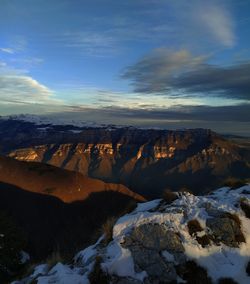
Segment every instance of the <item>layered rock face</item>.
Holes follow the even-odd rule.
[[[11,121],[12,125],[17,133],[14,137],[7,133],[0,141],[4,150],[9,156],[19,160],[43,162],[66,169],[77,171],[86,176],[101,179],[106,182],[122,183],[138,193],[151,197],[159,197],[163,190],[169,187],[174,190],[179,190],[185,187],[197,193],[203,192],[215,185],[220,185],[225,177],[250,178],[249,157],[248,149],[242,149],[209,130],[201,129],[173,131],[146,129],[105,127],[101,128],[81,128],[77,130],[72,126],[39,126],[30,124],[28,129],[27,122]],[[0,131],[6,132],[4,127],[0,125]]]
[[[249,218],[250,202],[249,196],[250,192],[250,185],[238,189],[222,188],[207,196],[195,196],[189,193],[176,193],[176,199],[171,203],[167,200],[157,200],[139,204],[134,211],[118,219],[112,230],[113,238],[109,238],[104,234],[97,243],[76,254],[72,265],[56,264],[53,268],[49,268],[47,264],[43,264],[35,268],[33,274],[17,283],[29,283],[34,280],[38,283],[69,283],[90,284],[94,283],[117,284],[149,284],[172,283],[203,283],[207,284],[228,283],[248,284],[250,280],[250,222]]]

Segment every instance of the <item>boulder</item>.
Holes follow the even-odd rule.
[[[214,218],[207,219],[206,223],[207,227],[209,227],[212,232],[212,235],[215,239],[215,241],[224,243],[226,245],[232,247],[237,247],[239,242],[243,241],[244,236],[243,235],[240,228],[240,224],[239,224],[234,220],[230,218],[226,217],[218,217]]]

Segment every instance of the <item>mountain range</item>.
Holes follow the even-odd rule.
[[[223,185],[228,178],[241,179],[250,179],[250,149],[249,144],[239,143],[235,140],[226,138],[208,129],[184,129],[180,130],[146,129],[131,127],[116,127],[112,125],[104,126],[82,126],[66,124],[59,125],[49,121],[31,120],[24,117],[12,117],[0,120],[0,142],[2,154],[22,161],[39,162],[52,165],[60,168],[78,172],[84,176],[101,180],[105,182],[123,184],[131,190],[148,198],[158,198],[165,189],[180,190],[187,189],[197,194],[208,192],[213,187]]]

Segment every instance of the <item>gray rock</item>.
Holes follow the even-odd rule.
[[[240,226],[237,222],[230,218],[226,217],[220,217],[218,218],[212,218],[207,220],[206,225],[211,229],[213,236],[215,240],[223,243],[228,246],[234,247],[238,246],[238,236],[242,236],[242,233],[240,229]]]
[[[140,226],[134,228],[134,229],[126,241],[128,244],[133,242],[141,244],[144,248],[152,249],[157,251],[168,250],[172,252],[183,252],[184,250],[180,238],[176,233],[172,231],[167,229],[167,227],[163,224],[156,224],[148,223]]]
[[[135,265],[135,270],[138,272],[143,271],[145,270],[149,276],[159,278],[157,279],[163,280],[161,281],[166,280],[170,281],[176,279],[176,274],[173,263],[166,263],[157,251],[146,248],[136,245],[135,246],[131,246],[130,249]]]

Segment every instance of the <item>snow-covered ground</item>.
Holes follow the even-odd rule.
[[[178,194],[178,198],[171,204],[164,203],[161,199],[139,204],[133,212],[118,219],[113,229],[113,240],[106,245],[102,244],[103,235],[97,243],[81,251],[76,255],[72,264],[66,265],[59,263],[49,270],[46,264],[36,267],[32,275],[22,281],[18,281],[14,283],[28,283],[35,278],[38,284],[53,283],[61,283],[68,284],[72,283],[85,284],[89,283],[88,276],[92,270],[97,256],[101,257],[102,261],[101,266],[103,271],[109,275],[114,275],[118,277],[131,277],[127,279],[137,279],[141,284],[148,275],[147,271],[138,271],[135,266],[135,261],[130,250],[124,246],[124,242],[127,236],[136,228],[144,224],[159,224],[171,231],[177,233],[180,238],[184,251],[185,261],[191,260],[195,262],[206,270],[213,283],[218,283],[218,280],[224,277],[230,278],[240,284],[246,284],[250,283],[250,277],[245,270],[250,260],[250,219],[246,217],[240,206],[240,202],[250,205],[250,184],[237,189],[221,188],[206,196],[195,196],[189,193]],[[211,234],[211,230],[207,225],[207,220],[213,218],[218,212],[223,213],[237,215],[240,221],[241,231],[245,238],[245,242],[242,242],[235,246],[228,246],[222,241],[218,244],[212,243],[204,247],[198,243],[194,235],[190,235],[187,224],[191,220],[197,220],[203,229],[196,235],[201,236]],[[175,255],[171,251],[165,250],[160,253],[167,263],[179,264]],[[179,275],[176,279],[178,283],[186,283]],[[138,283],[136,282],[125,282],[128,283]]]

